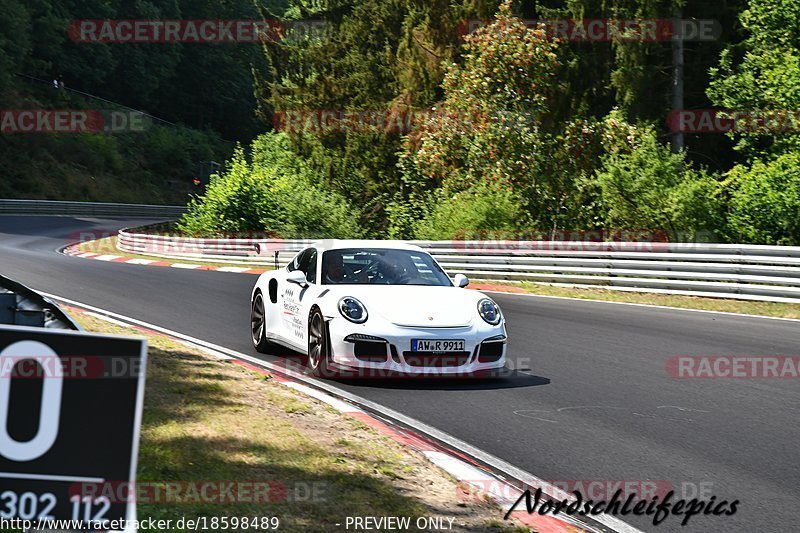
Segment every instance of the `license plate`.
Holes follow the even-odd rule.
[[[411,351],[416,352],[440,352],[444,353],[451,352],[457,352],[464,351],[465,340],[461,339],[438,339],[434,340],[428,339],[412,339],[411,344]]]

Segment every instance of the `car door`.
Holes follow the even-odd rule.
[[[286,281],[288,274],[301,269],[310,250],[306,249],[297,254],[285,269],[278,289],[279,334],[282,339],[287,342],[296,345],[296,331],[301,325],[302,320],[300,317],[301,311],[299,303],[299,294],[302,290],[302,286]]]
[[[310,315],[311,308],[318,298],[320,291],[320,284],[318,278],[318,264],[320,255],[316,249],[312,248],[304,259],[301,269],[304,272],[308,286],[298,293],[298,302],[303,320],[303,325],[297,332],[297,341],[303,349],[307,349],[308,343],[308,318]]]
[[[293,283],[286,282],[281,292],[282,304],[282,318],[283,337],[287,341],[301,350],[305,350],[307,346],[307,325],[309,312],[318,293],[317,273],[318,253],[315,248],[309,248],[300,253],[287,268],[288,273],[299,269],[305,275],[307,286],[303,286]]]

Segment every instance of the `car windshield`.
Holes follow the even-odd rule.
[[[429,254],[412,250],[392,249],[341,249],[328,251],[323,254],[322,271],[322,283],[330,285],[335,284],[362,284],[444,286],[452,286],[451,281]]]

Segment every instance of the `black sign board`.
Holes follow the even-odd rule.
[[[28,327],[0,326],[0,519],[29,521],[64,520],[76,520],[97,529],[123,529],[118,525],[136,518],[134,499],[108,499],[101,488],[106,485],[134,485],[143,400],[147,350],[145,341],[141,339]]]

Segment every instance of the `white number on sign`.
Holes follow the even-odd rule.
[[[24,520],[54,520],[53,516],[49,514],[56,505],[57,500],[54,494],[50,493],[46,493],[39,496],[31,492],[26,492],[19,495],[11,491],[6,491],[0,494],[0,518],[5,519],[11,519],[20,518]]]
[[[55,352],[45,344],[35,341],[20,341],[9,346],[0,353],[0,455],[12,461],[21,462],[33,461],[48,452],[55,442],[59,429],[63,380],[63,375],[57,370],[48,373],[47,368],[60,369],[60,360]],[[44,370],[43,385],[38,432],[34,438],[26,442],[21,442],[12,438],[8,431],[8,415],[12,407],[18,409],[24,406],[12,405],[10,396],[12,371],[16,364],[24,360],[33,360],[38,362]]]
[[[72,516],[73,520],[82,520],[85,522],[102,522],[111,506],[110,499],[104,496],[96,498],[89,496],[83,496],[75,495],[70,498],[73,509]],[[95,511],[95,506],[99,506],[99,510]],[[81,508],[83,508],[83,514],[81,517]]]

